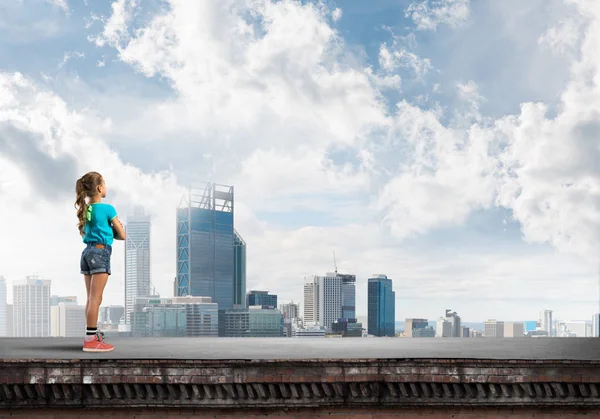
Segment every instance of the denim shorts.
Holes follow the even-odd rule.
[[[111,274],[110,261],[112,250],[111,245],[104,245],[104,248],[97,248],[95,243],[93,244],[88,244],[82,253],[80,263],[81,274],[87,275],[91,275],[99,273],[104,273]]]

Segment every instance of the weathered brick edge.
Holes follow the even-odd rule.
[[[530,406],[553,405],[583,407],[600,406],[600,361],[524,361],[419,359],[383,360],[379,359],[266,361],[140,360],[75,360],[0,360],[0,408],[64,406],[81,407],[106,406],[152,407],[193,406],[214,408],[265,407],[277,408],[299,406],[307,407],[364,406]]]

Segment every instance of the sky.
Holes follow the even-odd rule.
[[[235,225],[248,245],[247,288],[276,292],[280,302],[302,302],[303,278],[334,271],[333,251],[340,272],[357,274],[357,315],[366,315],[367,279],[373,274],[386,274],[394,282],[397,321],[410,317],[436,318],[452,308],[466,321],[537,319],[541,309],[552,309],[559,319],[591,319],[599,304],[600,191],[600,3],[596,0],[346,0],[342,1],[244,0],[118,0],[106,3],[84,0],[0,0],[0,271],[10,282],[35,273],[52,280],[52,294],[86,296],[78,265],[82,246],[73,205],[75,180],[89,170],[100,171],[106,180],[108,196],[124,223],[135,205],[145,205],[152,217],[152,282],[162,296],[171,296],[175,274],[175,210],[187,184],[202,180],[235,186]],[[113,249],[113,272],[104,296],[104,304],[124,304],[123,243]]]

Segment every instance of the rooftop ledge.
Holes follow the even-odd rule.
[[[266,339],[190,338],[136,339],[110,339],[117,349],[110,354],[88,354],[81,351],[81,339],[0,339],[0,409],[64,407],[83,408],[102,407],[190,407],[223,409],[316,407],[320,408],[366,406],[388,407],[443,406],[567,406],[578,408],[600,408],[600,339],[564,338],[542,339],[434,339],[418,338]]]

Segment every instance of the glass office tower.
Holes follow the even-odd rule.
[[[376,336],[395,336],[395,294],[392,288],[392,281],[385,275],[376,275],[368,280],[368,334]]]
[[[255,306],[260,306],[266,308],[276,309],[277,305],[278,295],[271,294],[267,291],[262,291],[252,290],[248,292],[246,298],[246,302],[248,307]]]
[[[234,228],[234,305],[242,308],[246,308],[246,243]]]
[[[177,296],[198,296],[211,297],[212,301],[217,304],[220,311],[234,308],[238,301],[244,304],[245,296],[245,242],[234,229],[234,194],[233,187],[211,183],[207,183],[197,187],[191,187],[177,210]]]
[[[132,214],[127,216],[125,248],[125,320],[126,324],[130,324],[130,316],[134,309],[135,301],[137,297],[145,297],[151,295],[151,286],[150,235],[151,223],[150,218],[143,207],[137,206]]]
[[[342,319],[352,322],[356,322],[356,275],[346,274],[342,274],[336,273],[336,275],[342,278]]]

